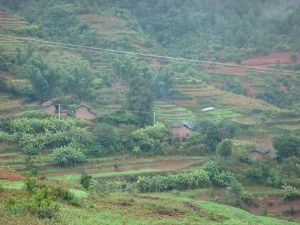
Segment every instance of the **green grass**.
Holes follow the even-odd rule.
[[[14,181],[0,180],[0,184],[3,188],[10,189],[19,190],[23,188],[24,186],[24,182],[22,181]]]
[[[86,192],[81,190],[71,188],[69,189],[68,189],[70,193],[71,193],[78,199],[83,199],[88,197],[90,195]]]
[[[298,224],[294,223],[266,217],[255,216],[243,210],[237,208],[206,201],[198,201],[180,197],[163,197],[155,195],[145,194],[141,195],[117,194],[112,194],[108,196],[87,205],[88,209],[82,208],[62,207],[62,225],[64,222],[70,225],[80,225],[82,224],[89,225],[99,224],[108,225],[120,224],[133,225],[168,224],[179,225],[183,224],[196,225],[202,224],[209,225],[280,225],[284,224],[289,225]]]
[[[111,172],[101,173],[89,174],[94,178],[115,177],[120,176],[136,175],[143,174],[151,173],[160,172],[160,170],[152,169],[142,169],[140,170],[132,170],[116,172]],[[81,175],[79,174],[68,174],[70,175],[56,176],[49,176],[48,178],[49,180],[58,181],[62,181],[71,183],[75,183],[79,181]]]

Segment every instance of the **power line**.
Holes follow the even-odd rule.
[[[216,66],[228,67],[241,68],[249,70],[256,70],[268,72],[280,73],[284,73],[290,75],[300,75],[300,72],[279,69],[260,67],[261,66],[256,66],[238,65],[234,64],[217,62],[200,60],[196,59],[191,59],[179,57],[175,57],[158,55],[154,54],[142,53],[128,51],[109,49],[106,48],[92,47],[81,45],[57,42],[41,40],[33,38],[23,37],[18,36],[4,35],[0,34],[0,38],[2,37],[13,38],[17,40],[26,41],[31,41],[40,43],[45,44],[51,47],[56,47],[74,50],[82,50],[86,51],[99,52],[103,53],[104,52],[116,54],[123,54],[133,56],[150,59],[155,59],[161,61],[161,60],[173,62],[178,62],[191,63],[200,65],[213,66],[218,67]]]
[[[206,61],[191,59],[182,58],[166,56],[154,55],[152,54],[140,53],[125,51],[109,49],[100,48],[77,45],[64,43],[47,41],[30,38],[20,37],[16,36],[0,35],[0,36],[4,36],[12,38],[15,38],[20,41],[32,41],[39,42],[45,44],[50,47],[67,49],[72,50],[76,50],[76,48],[82,50],[87,51],[91,51],[99,54],[100,50],[102,54],[108,52],[115,54],[128,54],[132,56],[142,58],[153,59],[161,61],[172,62],[177,61],[187,63],[191,62],[194,63],[198,62],[198,65],[203,65],[217,67],[229,67],[249,69],[259,70],[267,72],[285,73],[291,75],[300,75],[300,72],[270,68],[261,67],[257,66],[252,66],[240,65],[224,63],[210,61]],[[63,46],[65,45],[70,46],[70,47]]]

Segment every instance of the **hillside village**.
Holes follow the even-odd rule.
[[[275,225],[300,223],[300,46],[299,38],[300,4],[298,0],[258,0],[243,2],[232,0],[171,1],[85,0],[52,0],[0,0],[0,224],[58,224],[86,225],[95,224],[260,224]]]

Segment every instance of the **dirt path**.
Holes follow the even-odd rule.
[[[174,171],[186,168],[194,165],[199,164],[203,161],[200,160],[186,159],[182,160],[168,160],[157,162],[141,164],[141,163],[137,164],[122,166],[110,166],[100,167],[102,166],[84,167],[78,168],[77,170],[73,170],[60,172],[56,172],[46,173],[46,176],[61,176],[69,174],[76,174],[80,173],[84,171],[88,173],[98,173],[113,172],[118,171],[118,172],[131,170],[148,169],[155,169],[161,171]]]
[[[17,173],[10,171],[2,169],[0,169],[0,180],[4,180],[15,181],[22,180],[24,177],[21,175]]]

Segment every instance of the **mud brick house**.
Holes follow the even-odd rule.
[[[193,132],[195,128],[194,128],[193,124],[188,121],[184,120],[183,120],[178,123],[174,124],[170,126],[171,132],[173,136],[173,137],[178,138],[182,140],[186,139],[190,134],[191,133]]]
[[[47,101],[47,102],[42,103],[43,111],[48,114],[58,115],[59,113],[59,104],[56,104],[51,101]],[[67,111],[61,109],[60,114],[61,117],[67,117],[68,115]]]
[[[80,105],[76,107],[75,112],[75,118],[80,119],[92,120],[96,118],[96,112],[89,106],[85,104],[80,104]]]
[[[42,104],[43,110],[45,113],[52,114],[57,114],[59,109],[58,108],[58,104],[54,104],[52,101],[49,101],[45,102]]]
[[[258,159],[264,158],[263,157],[271,152],[271,149],[267,147],[261,146],[262,147],[258,147],[250,151],[250,155],[255,158]]]

